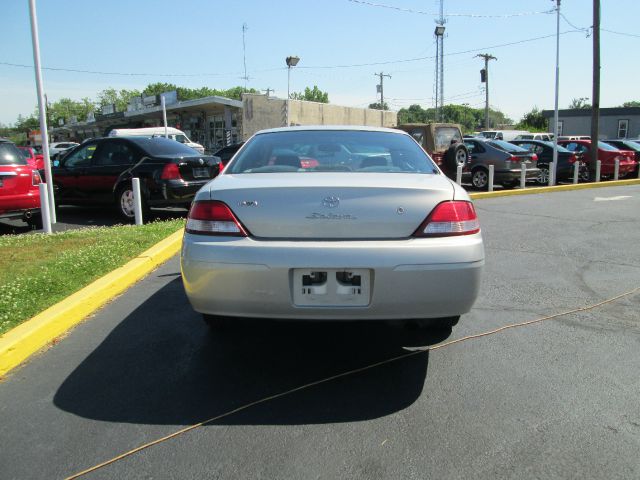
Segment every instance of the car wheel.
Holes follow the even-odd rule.
[[[116,193],[115,200],[115,205],[118,212],[122,218],[129,222],[133,221],[135,218],[135,213],[133,189],[131,185],[126,185],[119,188]],[[149,211],[144,198],[143,197],[142,202],[143,219],[146,218]]]
[[[539,171],[537,179],[537,182],[541,185],[548,185],[549,183],[549,169],[548,165],[543,167],[539,167]]]
[[[455,154],[456,166],[460,166],[464,167],[467,163],[469,157],[467,148],[463,145],[458,145],[456,148]]]
[[[472,185],[477,188],[482,190],[488,188],[488,172],[482,168],[480,168],[473,171],[472,176]]]
[[[231,328],[235,324],[230,317],[216,315],[204,314],[202,316],[204,321],[210,329],[215,330],[227,330]]]

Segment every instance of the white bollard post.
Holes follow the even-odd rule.
[[[494,192],[494,165],[489,165],[489,168],[488,191],[492,192],[493,190]]]
[[[461,185],[462,177],[462,169],[463,169],[462,165],[458,165],[457,167],[456,176],[456,183],[460,185]]]
[[[140,182],[139,178],[135,177],[132,180],[134,202],[135,224],[138,225],[142,225],[143,223],[142,212],[141,197]]]
[[[40,209],[42,217],[42,221],[43,229],[44,233],[51,234],[52,230],[50,212],[47,185],[46,183],[40,183],[39,185],[40,205],[41,203]]]
[[[526,185],[526,167],[525,163],[521,163],[521,169],[520,188],[523,189],[524,189]]]
[[[577,184],[579,179],[579,173],[580,165],[578,161],[577,160],[574,164],[573,181],[574,184]]]
[[[615,159],[614,168],[614,180],[619,180],[619,170],[620,162],[619,158],[617,158]]]
[[[596,176],[595,180],[596,182],[600,182],[601,178],[601,161],[599,160],[597,160],[596,165]]]

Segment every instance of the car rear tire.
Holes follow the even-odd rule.
[[[133,222],[135,219],[134,203],[133,190],[131,185],[125,185],[118,188],[115,197],[115,205],[118,212],[121,217],[128,222]],[[143,194],[142,203],[142,208],[143,220],[148,217],[149,209]]]
[[[472,177],[471,181],[473,186],[481,190],[484,190],[488,188],[488,172],[483,168],[478,168],[472,172]]]

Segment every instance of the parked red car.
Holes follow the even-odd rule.
[[[42,154],[37,153],[33,147],[23,146],[16,147],[21,151],[26,158],[28,163],[33,167],[37,168],[39,170],[44,168],[44,158]]]
[[[7,219],[22,219],[34,228],[42,228],[42,222],[40,208],[40,199],[38,186],[41,182],[41,178],[37,169],[30,165],[15,144],[5,139],[0,139],[0,220]]]
[[[601,176],[614,177],[615,160],[619,158],[619,179],[633,173],[638,163],[635,159],[635,152],[627,150],[620,150],[602,141],[598,141],[598,158],[601,162]],[[577,154],[581,155],[581,160],[588,164],[590,163],[590,156],[591,140],[559,140],[558,144]]]

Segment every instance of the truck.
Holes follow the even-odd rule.
[[[407,123],[398,125],[396,128],[404,131],[410,134],[422,147],[426,152],[449,178],[455,179],[458,166],[466,167],[469,161],[469,153],[467,147],[464,145],[462,131],[460,125],[449,123]]]

